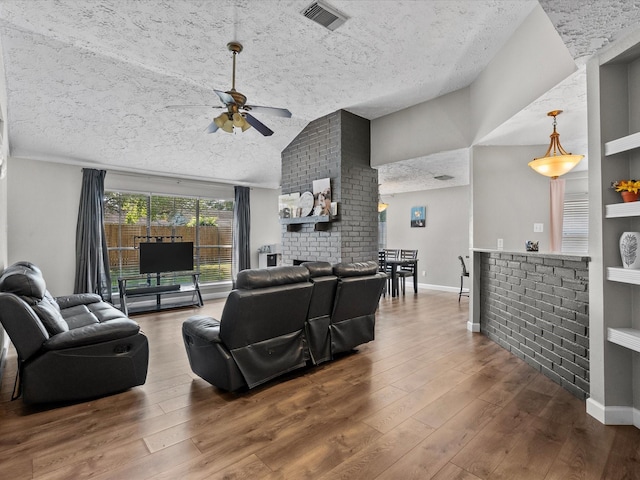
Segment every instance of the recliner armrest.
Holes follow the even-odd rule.
[[[220,321],[214,318],[201,315],[197,315],[191,317],[184,322],[182,329],[184,334],[201,339],[202,340],[209,343],[222,343],[220,337]]]
[[[43,343],[43,350],[57,350],[90,345],[125,338],[139,333],[140,329],[137,323],[127,318],[111,320],[107,322],[91,324],[64,332],[58,334],[53,336]]]
[[[69,308],[74,306],[81,305],[86,305],[102,301],[102,299],[99,295],[90,293],[83,293],[79,294],[74,294],[65,296],[57,297],[55,299],[61,309]]]

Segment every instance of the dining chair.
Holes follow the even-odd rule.
[[[459,261],[460,259],[461,265],[461,270],[460,281],[461,283],[460,288],[459,297],[458,301],[460,302],[461,296],[469,296],[469,293],[464,293],[463,295],[463,285],[464,277],[469,277],[469,273],[466,268],[466,266],[464,260],[462,256],[458,256]]]
[[[411,276],[413,279],[414,277],[416,265],[415,264],[401,266],[396,273],[402,280],[402,292],[404,296],[405,294],[406,277]],[[399,260],[417,260],[418,250],[409,250],[401,249]]]
[[[389,260],[395,260],[399,259],[399,252],[401,252],[397,249],[383,249],[386,254],[386,258]]]
[[[382,272],[387,274],[387,281],[385,282],[385,286],[383,290],[383,296],[387,297],[386,296],[387,286],[391,282],[390,272],[389,268],[387,264],[387,254],[385,250],[381,250],[377,253],[379,253],[379,266],[378,271]]]

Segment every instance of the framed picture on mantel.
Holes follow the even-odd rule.
[[[331,211],[331,197],[330,178],[323,178],[325,179],[313,180],[313,193],[315,201],[314,208],[314,215],[330,215]]]
[[[419,227],[425,227],[426,223],[426,206],[417,206],[411,208],[411,224],[410,224],[412,228]]]

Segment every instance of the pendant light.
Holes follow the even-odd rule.
[[[562,148],[556,128],[557,123],[556,118],[563,110],[552,110],[547,115],[553,117],[553,132],[550,136],[551,140],[548,150],[543,157],[536,158],[527,164],[533,169],[540,174],[554,179],[565,174],[575,167],[581,160],[585,156],[581,155],[574,155],[567,152]]]

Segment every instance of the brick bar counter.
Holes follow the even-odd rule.
[[[531,252],[515,252],[475,249],[473,253],[473,282],[469,329],[473,331],[479,331],[581,399],[589,397],[589,304],[588,271],[589,257],[572,255]]]

